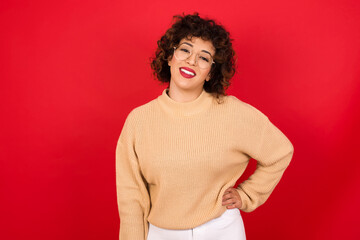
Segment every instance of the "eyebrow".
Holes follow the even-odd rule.
[[[186,44],[192,47],[193,47],[193,45],[187,42],[183,42],[182,44]],[[205,50],[200,50],[203,52],[207,53],[211,56],[213,55],[209,52]]]

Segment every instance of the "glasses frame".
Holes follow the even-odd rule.
[[[173,54],[175,57],[177,59],[181,61],[183,61],[179,59],[175,56],[175,52],[178,47],[182,45],[181,43],[180,45],[176,47],[172,47],[174,48],[174,52]],[[216,63],[215,62],[212,55],[210,53],[209,55],[211,56],[212,60],[212,62],[209,68],[211,68],[212,64]],[[197,65],[198,63],[199,53],[197,53],[195,59]],[[185,60],[192,56],[193,52],[191,49],[191,54],[186,58],[182,60]],[[201,68],[204,69],[208,69],[206,68]],[[200,69],[200,66],[199,67]]]

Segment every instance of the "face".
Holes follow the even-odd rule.
[[[200,91],[203,87],[204,82],[209,80],[210,76],[209,74],[212,66],[206,69],[200,68],[196,60],[198,54],[201,54],[198,56],[214,56],[215,52],[215,49],[210,41],[205,41],[200,38],[194,37],[190,40],[185,38],[180,41],[179,46],[183,44],[187,49],[191,49],[192,55],[184,60],[178,60],[174,55],[169,59],[168,64],[170,67],[171,76],[170,83],[170,88],[174,88],[178,90],[195,91]]]

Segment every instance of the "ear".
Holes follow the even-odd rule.
[[[169,56],[167,60],[168,62],[168,66],[171,66],[171,63],[170,63],[172,59],[172,55],[170,56]]]

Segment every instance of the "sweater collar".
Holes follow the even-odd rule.
[[[180,116],[190,116],[201,112],[207,110],[210,106],[214,98],[212,94],[207,92],[203,89],[200,95],[195,99],[191,101],[187,102],[178,102],[172,99],[167,93],[169,89],[170,88],[167,88],[163,90],[162,94],[158,97],[158,101],[163,110],[168,113]]]

